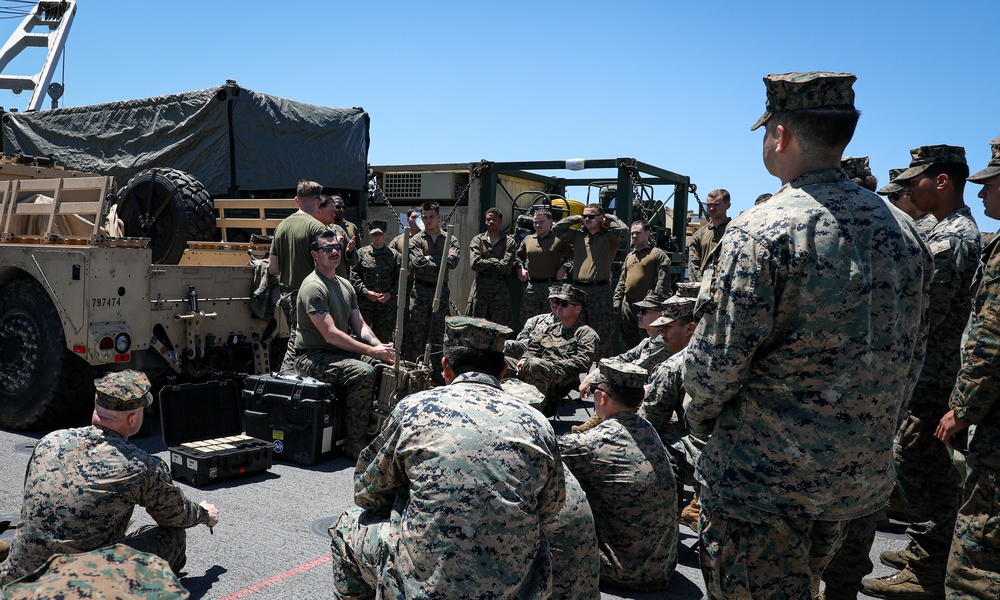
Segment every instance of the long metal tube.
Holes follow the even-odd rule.
[[[428,333],[427,342],[425,346],[424,359],[423,364],[431,367],[430,358],[432,346],[432,334],[434,327],[434,321],[440,306],[442,292],[448,268],[447,264],[450,247],[450,242],[453,236],[454,224],[449,224],[446,229],[444,249],[439,265],[439,270],[432,307],[432,312],[430,320],[430,327]]]
[[[408,274],[409,260],[409,251],[408,253],[410,231],[407,225],[402,233],[404,254],[401,258],[401,267],[399,273],[397,291],[397,310],[396,327],[394,339],[394,344],[396,352],[394,365],[396,370],[399,371],[401,365],[404,337],[404,325],[408,299],[406,296],[406,286]]]

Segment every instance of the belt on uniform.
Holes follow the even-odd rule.
[[[507,276],[499,273],[485,272],[477,272],[477,278],[492,279],[505,279]]]
[[[574,281],[573,285],[586,287],[603,285],[607,285],[611,282],[608,279],[603,281]]]
[[[557,278],[553,277],[554,278],[529,278],[529,283],[538,283],[542,284],[547,283],[555,283],[559,281]]]
[[[427,281],[418,279],[414,279],[414,283],[427,288],[435,288],[437,284],[436,285],[436,281]],[[447,282],[444,282],[444,287],[447,288]]]

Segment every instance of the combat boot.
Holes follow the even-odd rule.
[[[605,420],[595,412],[588,420],[583,423],[579,425],[572,426],[571,430],[575,432],[584,432],[592,429],[603,422]]]
[[[0,563],[4,562],[8,557],[10,549],[10,544],[6,541],[0,540]]]
[[[908,566],[908,553],[905,549],[901,551],[885,551],[880,553],[879,559],[882,564],[898,570],[902,570]]]
[[[684,524],[694,531],[699,531],[700,508],[699,497],[697,488],[690,503],[681,510],[679,518],[680,522]]]
[[[939,578],[934,581],[929,581],[927,577],[922,580],[912,571],[907,567],[893,575],[877,578],[864,579],[862,583],[864,595],[893,600],[900,599],[943,600],[945,596],[945,589],[943,580]]]

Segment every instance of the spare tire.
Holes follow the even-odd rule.
[[[42,286],[32,278],[14,279],[0,289],[0,426],[12,429],[38,428],[62,422],[67,418],[79,416],[88,403],[92,403],[94,391],[89,365],[67,350],[61,322],[54,305]]]
[[[169,168],[159,168],[142,171],[131,179],[117,194],[118,217],[122,219],[126,237],[149,237],[153,264],[178,264],[189,241],[215,241],[216,221],[213,201],[206,189],[197,179],[182,171]]]

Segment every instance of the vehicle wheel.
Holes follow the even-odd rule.
[[[39,283],[31,279],[17,279],[0,288],[0,426],[12,429],[38,428],[79,413],[81,400],[89,392],[92,399],[93,385],[85,374],[90,368],[83,361],[68,352],[60,320],[52,301]]]
[[[123,220],[125,233],[128,237],[149,237],[152,251],[152,263],[157,264],[178,264],[188,241],[215,241],[216,220],[213,201],[205,188],[197,179],[182,171],[168,168],[143,170],[131,179],[118,193],[118,216]]]

